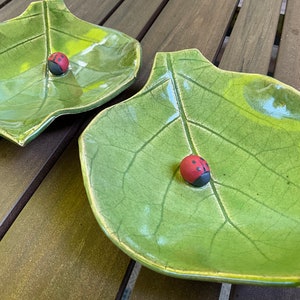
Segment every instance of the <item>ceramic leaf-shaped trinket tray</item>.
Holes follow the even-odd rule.
[[[85,185],[92,209],[101,227],[110,239],[127,254],[151,269],[169,275],[183,278],[229,282],[293,286],[300,284],[300,204],[299,200],[300,188],[300,92],[276,80],[266,76],[223,71],[215,67],[195,49],[171,53],[158,53],[148,82],[140,92],[128,100],[101,112],[86,129],[80,138],[80,155]],[[189,154],[196,154],[205,158],[210,167],[211,177],[209,183],[202,187],[195,187],[184,181],[179,171],[180,161]]]
[[[115,30],[91,24],[76,17],[68,10],[62,0],[46,0],[31,3],[24,13],[20,16],[0,24],[1,45],[0,54],[0,123],[0,135],[22,146],[26,144],[37,136],[41,132],[57,117],[64,114],[79,113],[96,107],[108,101],[130,85],[136,77],[140,63],[140,45],[135,39]],[[56,76],[50,73],[46,62],[50,54],[56,52],[61,52],[67,55],[70,61],[70,67],[66,74],[60,76]]]

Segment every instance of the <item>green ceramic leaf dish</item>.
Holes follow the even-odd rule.
[[[149,268],[168,275],[185,278],[228,282],[294,286],[300,283],[300,124],[300,92],[274,79],[262,75],[228,72],[216,68],[196,50],[186,50],[178,52],[157,54],[151,75],[145,87],[137,94],[123,103],[105,110],[98,115],[85,130],[79,140],[81,161],[85,185],[92,209],[100,225],[111,240],[127,254]],[[210,165],[212,180],[205,187],[197,188],[185,183],[179,172],[180,161],[191,152],[204,157]]]
[[[79,19],[70,13],[62,0],[45,1],[33,2],[21,16],[0,24],[1,47],[0,54],[0,135],[23,146],[34,138],[50,124],[53,119],[63,114],[78,113],[100,106],[129,86],[135,78],[140,65],[140,45],[135,39],[115,30],[94,25]],[[70,69],[64,76],[55,76],[50,73],[47,66],[47,57],[54,52],[64,52],[70,60]]]

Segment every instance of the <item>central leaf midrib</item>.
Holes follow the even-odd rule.
[[[44,26],[45,38],[46,54],[46,58],[49,56],[51,47],[50,42],[51,41],[50,34],[50,29],[49,18],[50,20],[49,13],[49,7],[47,2],[45,1],[43,1],[43,8]]]
[[[180,95],[178,93],[178,86],[175,77],[175,71],[173,67],[173,65],[171,61],[171,54],[169,53],[166,58],[167,66],[168,70],[170,70],[171,74],[173,75],[169,77],[172,82],[173,87],[174,85],[174,91],[179,112],[185,134],[188,141],[188,143],[193,154],[199,154],[193,142],[188,124],[186,115],[182,103],[180,99]]]
[[[50,34],[49,13],[49,8],[48,3],[47,1],[43,1],[43,18],[45,37],[45,46],[46,50],[45,57],[45,70],[44,91],[43,102],[42,102],[40,107],[39,110],[40,110],[48,96],[48,88],[49,76],[49,72],[47,62],[46,64],[49,54],[50,56],[51,46],[50,44],[51,40]]]

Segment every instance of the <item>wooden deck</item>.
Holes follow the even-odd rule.
[[[241,5],[238,0],[98,0],[65,0],[66,4],[75,15],[90,22],[119,30],[139,40],[142,46],[142,66],[137,79],[133,85],[106,105],[87,113],[61,117],[36,139],[23,149],[0,137],[0,234],[2,239],[0,243],[0,299],[121,299],[146,299],[256,299],[300,299],[300,290],[292,288],[277,288],[237,285],[232,286],[215,283],[176,279],[159,274],[138,265],[111,243],[100,229],[90,209],[83,184],[79,161],[77,141],[79,135],[91,119],[105,107],[130,97],[142,88],[148,78],[155,54],[159,51],[172,51],[196,47],[209,59],[223,69],[271,75],[300,90],[300,23],[298,14],[300,7],[299,0],[288,0],[286,7],[282,8],[282,0],[244,0]],[[1,0],[0,5],[0,23],[21,14],[31,1],[15,0],[7,1]]]

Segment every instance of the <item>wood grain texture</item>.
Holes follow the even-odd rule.
[[[84,20],[96,24],[101,24],[118,6],[123,0],[91,0],[87,1],[87,0],[83,1],[65,0],[65,3],[69,10],[75,15]]]
[[[226,70],[255,73],[267,74],[269,66],[272,49],[279,19],[282,0],[262,0],[258,1],[248,0],[244,0],[243,4],[233,29],[221,61],[219,67]]]
[[[168,1],[168,3],[145,37],[142,42],[145,48],[151,49],[152,53],[159,51],[173,51],[191,48],[198,48],[208,59],[213,60],[219,48],[230,22],[234,11],[237,4],[236,0],[201,1],[193,0],[187,2],[182,0]]]
[[[34,0],[25,0],[23,1],[13,0],[7,4],[3,7],[1,8],[0,13],[0,22],[2,22],[18,16],[24,11],[31,2],[34,2]]]
[[[10,0],[1,0],[0,3],[0,7],[5,5],[7,2],[8,1]]]
[[[0,276],[0,299],[114,299],[130,259],[115,247],[101,231],[90,209],[83,184],[80,168],[77,140],[74,140],[43,182],[21,214],[0,243],[0,259],[1,263]]]
[[[300,6],[300,2],[297,0],[289,0],[287,3],[286,13],[284,21],[282,36],[280,44],[276,67],[274,76],[278,79],[300,90],[300,50],[300,20],[299,16]]]
[[[51,125],[41,136],[24,148],[0,138],[0,236],[2,237],[10,224],[28,200],[34,190],[47,173],[78,129],[81,117],[68,116],[63,119],[59,119],[56,123]],[[74,119],[78,121],[77,126],[74,126]]]
[[[153,22],[160,14],[168,0],[139,1],[133,0],[125,0],[108,20],[103,25],[118,30],[119,30],[143,42],[143,36],[151,27]],[[110,103],[117,103],[127,99],[139,92],[147,78],[147,73],[151,67],[155,53],[150,51],[145,52],[145,46],[151,46],[143,44],[142,48],[141,67],[136,82],[128,88]],[[158,37],[158,42],[162,40]]]
[[[231,295],[230,300],[286,300],[296,300],[300,299],[300,289],[294,288],[283,288],[269,287],[253,286],[239,285],[234,287]]]
[[[141,75],[136,83],[140,88],[145,84],[150,72],[155,54],[161,51],[175,51],[190,48],[197,48],[210,60],[214,60],[221,45],[225,34],[229,25],[238,1],[234,0],[226,0],[204,1],[192,0],[188,1],[182,0],[169,1],[163,10],[149,30],[141,42],[143,51],[143,56],[147,58],[147,61],[143,63]]]
[[[134,289],[132,295],[130,299],[133,300],[145,299],[150,300],[170,300],[168,299],[177,300],[218,300],[220,291],[220,284],[214,283],[196,281],[186,280],[164,276],[164,275],[156,273],[151,270],[144,268],[142,268],[138,278]]]
[[[132,0],[124,1],[111,17],[105,24],[105,26],[111,27],[138,38],[146,31],[151,23],[155,18],[167,1],[168,0],[154,0],[145,2],[141,1]]]

